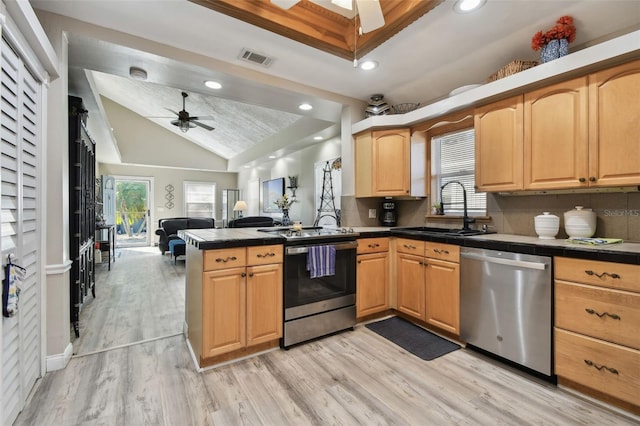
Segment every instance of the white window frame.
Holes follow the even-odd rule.
[[[195,181],[183,181],[183,211],[185,217],[210,217],[216,220],[217,194],[217,185],[215,182]],[[193,215],[189,213],[188,205],[189,203],[189,193],[190,195],[189,186],[202,185],[210,186],[212,189],[212,195],[210,215],[208,216],[199,214]]]
[[[475,186],[474,130],[472,125],[440,133],[430,133],[431,159],[431,189],[433,204],[441,204],[441,188],[444,183],[454,180],[462,182],[467,193],[468,213],[470,217],[487,216],[486,193],[476,193]],[[472,137],[466,140],[472,146],[466,147],[463,155],[457,157],[465,160],[462,167],[455,171],[446,173],[442,173],[441,147],[440,143],[444,138],[470,132]],[[448,184],[442,194],[444,201],[444,215],[462,216],[464,211],[464,201],[462,188],[455,184]]]

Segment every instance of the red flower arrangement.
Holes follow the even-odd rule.
[[[576,29],[573,23],[573,18],[570,16],[563,16],[556,21],[556,25],[545,33],[541,31],[537,32],[533,37],[531,46],[533,50],[537,51],[554,39],[566,39],[570,43],[574,41],[576,33]]]

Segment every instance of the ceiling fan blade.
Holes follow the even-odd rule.
[[[197,116],[193,117],[190,117],[190,120],[214,120],[214,117],[210,116]]]
[[[190,120],[190,123],[192,123],[206,130],[212,131],[213,129],[214,131],[214,127],[212,127],[200,122],[192,120]]]
[[[301,0],[271,0],[271,3],[283,9],[289,9],[299,2]]]
[[[385,23],[384,18],[379,0],[356,0],[357,11],[360,18],[360,22],[363,33],[367,33],[382,27]]]
[[[173,113],[177,116],[179,116],[179,113],[171,109],[165,107],[165,109]]]

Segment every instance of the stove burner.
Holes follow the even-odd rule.
[[[333,239],[337,238],[344,239],[353,239],[360,234],[356,232],[351,228],[350,229],[344,228],[339,229],[316,227],[304,227],[302,230],[298,231],[293,230],[293,228],[273,228],[259,229],[259,231],[277,234],[289,241],[309,240],[326,238]]]

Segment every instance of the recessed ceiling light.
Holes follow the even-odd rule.
[[[323,139],[323,137],[321,136],[316,136],[312,139],[317,140],[318,140],[318,141]]]
[[[307,103],[304,103],[299,105],[299,109],[305,111],[311,110],[313,107],[313,106]]]
[[[467,13],[478,9],[483,6],[486,0],[457,0],[454,6],[454,10],[459,13]]]
[[[376,68],[377,68],[378,64],[376,61],[370,60],[366,60],[368,61],[364,61],[358,66],[363,70],[372,70]]]
[[[267,158],[273,159],[277,158],[275,155],[271,155]]]
[[[205,86],[212,89],[221,89],[222,87],[222,85],[218,82],[210,80],[204,82]]]

